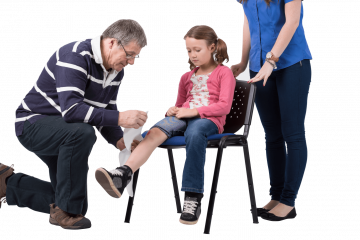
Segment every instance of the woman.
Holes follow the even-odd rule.
[[[307,149],[305,137],[304,123],[306,111],[308,91],[311,79],[311,70],[310,61],[312,57],[306,41],[302,24],[303,8],[300,0],[237,0],[243,5],[244,13],[242,59],[240,63],[231,67],[235,77],[246,69],[248,60],[250,64],[250,78],[249,83],[255,83],[257,87],[255,102],[265,132],[266,144],[266,152],[271,186],[270,191],[271,201],[262,208],[258,208],[258,215],[267,220],[278,221],[296,217],[295,201],[305,169],[307,158]],[[285,141],[287,146],[286,152]]]

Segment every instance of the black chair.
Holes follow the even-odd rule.
[[[254,105],[256,86],[255,84],[249,84],[245,81],[236,80],[236,84],[231,112],[227,116],[223,134],[217,134],[208,137],[208,143],[207,148],[218,148],[214,174],[209,203],[205,227],[204,233],[209,234],[217,188],[223,149],[227,147],[234,146],[243,147],[244,153],[246,170],[249,190],[252,213],[253,223],[258,223],[254,190],[247,139],[251,122]],[[158,147],[168,149],[168,154],[177,210],[178,214],[182,212],[177,181],[172,149],[181,148],[185,148],[185,136],[176,136],[167,140],[161,145]],[[129,197],[128,206],[125,221],[129,224],[139,171],[139,170],[134,173],[133,186],[134,197]],[[235,135],[234,133],[238,131],[244,125],[244,130],[243,135]],[[141,135],[145,136],[147,132],[145,132]]]

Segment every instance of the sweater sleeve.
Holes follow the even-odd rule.
[[[202,106],[198,108],[196,108],[198,111],[201,118],[222,116],[229,114],[231,109],[236,82],[232,72],[229,68],[225,67],[221,71],[218,76],[219,77],[218,82],[219,80],[220,91],[219,98],[218,102],[211,104],[207,106]]]
[[[112,127],[114,126],[96,126],[96,127],[104,138],[106,139],[108,143],[114,145],[116,148],[116,145],[117,141],[121,139],[123,136],[123,132],[120,126]],[[112,100],[111,100],[109,104],[105,109],[112,110],[117,110],[116,99]]]
[[[57,56],[57,61],[54,73],[54,76],[56,80],[56,89],[63,118],[67,122],[84,122],[94,126],[110,126],[114,127],[118,126],[118,121],[119,113],[116,109],[105,108],[108,104],[95,103],[84,98],[86,85],[88,80],[87,76],[88,66],[84,57],[77,53],[72,52],[62,55],[61,57]]]

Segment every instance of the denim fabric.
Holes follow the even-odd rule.
[[[177,119],[176,117],[167,117],[155,124],[152,128],[157,127],[165,133],[169,137],[185,135],[186,151],[186,159],[183,172],[181,191],[193,192],[200,193],[204,193],[204,170],[205,160],[207,141],[207,137],[218,133],[218,129],[215,123],[208,119],[194,118]]]
[[[277,200],[289,206],[294,206],[296,197],[303,177],[307,160],[307,150],[304,124],[307,105],[307,100],[311,78],[311,69],[310,60],[303,60],[291,66],[272,73],[264,88],[263,81],[256,82],[257,88],[255,103],[265,132],[266,146],[266,153],[270,179],[270,194],[273,200]],[[257,73],[250,70],[250,77],[253,78]],[[285,141],[287,148],[286,152]]]
[[[9,205],[16,205],[20,207],[26,207],[39,212],[49,213],[50,209],[49,204],[55,203],[64,211],[74,214],[81,214],[85,215],[88,207],[87,198],[87,185],[88,157],[96,140],[95,132],[92,126],[86,123],[66,123],[61,116],[48,116],[39,120],[32,124],[25,120],[23,134],[17,137],[21,144],[28,150],[36,154],[49,168],[50,183],[22,173],[16,173],[8,179],[6,197]]]

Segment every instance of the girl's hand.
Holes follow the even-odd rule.
[[[198,114],[196,113],[195,113],[194,109],[184,108],[178,108],[178,111],[175,116],[176,117],[180,119],[181,118],[191,118],[196,116]]]
[[[265,63],[255,77],[249,80],[248,83],[251,83],[256,82],[261,80],[265,80],[264,81],[263,85],[264,87],[269,77],[273,71],[273,66],[269,63],[266,61]]]
[[[167,114],[168,117],[175,116],[179,108],[175,106],[172,106],[168,108],[166,116]]]

